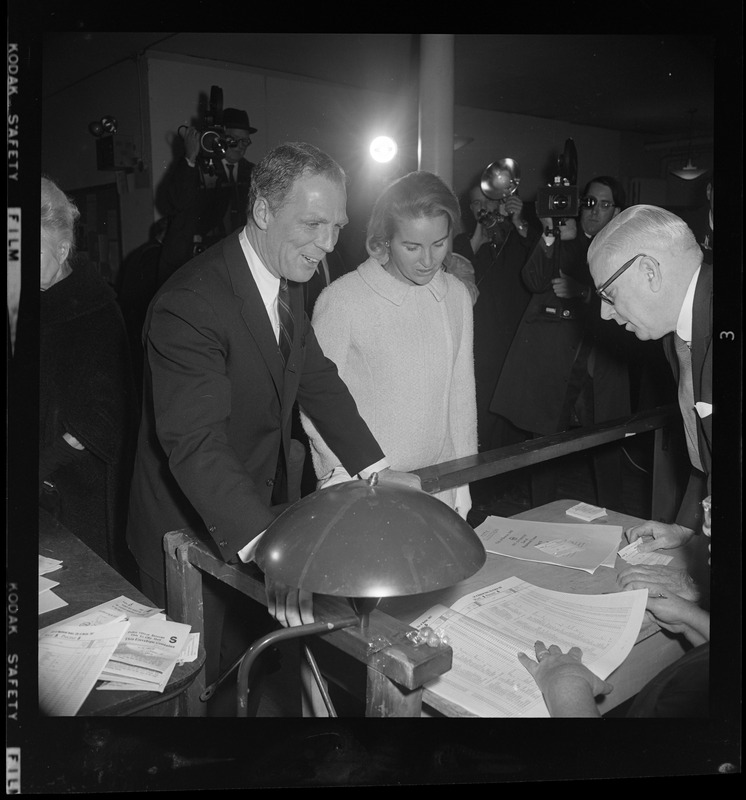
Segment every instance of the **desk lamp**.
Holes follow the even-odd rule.
[[[255,658],[266,648],[283,640],[328,632],[358,625],[363,632],[368,626],[369,615],[381,598],[417,594],[453,585],[477,572],[487,559],[484,547],[473,529],[450,507],[438,499],[420,490],[378,482],[375,472],[368,480],[354,480],[319,490],[303,498],[285,511],[266,530],[257,547],[255,561],[268,579],[315,593],[347,598],[354,613],[337,620],[310,623],[275,631],[254,642],[244,655],[238,673],[238,716],[246,716],[249,673]],[[313,674],[330,711],[330,703],[316,666],[306,647]]]

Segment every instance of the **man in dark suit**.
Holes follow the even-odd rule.
[[[661,339],[679,387],[679,397],[691,467],[691,476],[674,524],[648,521],[627,532],[630,540],[651,537],[640,549],[646,551],[676,547],[688,541],[702,524],[702,501],[710,492],[712,435],[712,265],[703,262],[703,254],[691,229],[676,215],[655,206],[636,205],[621,213],[594,238],[588,253],[590,269],[602,303],[601,314],[604,319],[615,321],[642,340]]]
[[[248,114],[243,110],[227,108],[222,113],[223,136],[202,133],[190,125],[183,135],[184,155],[175,162],[165,180],[161,192],[163,210],[169,221],[158,269],[158,285],[162,284],[177,269],[197,254],[246,223],[246,205],[252,170],[255,164],[244,157],[251,142],[251,134],[258,130],[250,125]],[[200,143],[204,140],[208,150]]]
[[[296,396],[351,475],[378,473],[381,481],[419,487],[417,476],[392,471],[332,362],[323,355],[303,306],[303,284],[311,278],[322,258],[333,250],[346,219],[345,173],[328,155],[305,143],[281,144],[265,156],[253,171],[247,225],[183,266],[154,296],[143,330],[146,359],[143,411],[129,508],[128,543],[137,560],[144,592],[160,606],[165,602],[163,536],[168,531],[186,527],[201,535],[226,561],[249,560],[252,543],[287,505],[287,475],[291,444],[291,413]],[[288,587],[267,585],[269,612],[285,626],[313,620],[311,596]],[[288,354],[283,355],[280,342],[288,326],[277,296],[281,293],[294,314]],[[208,666],[222,620],[220,611],[206,626]]]

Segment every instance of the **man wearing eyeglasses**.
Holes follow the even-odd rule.
[[[173,272],[193,257],[246,224],[246,205],[253,163],[244,157],[251,142],[251,134],[258,130],[250,125],[248,114],[244,110],[225,108],[222,115],[222,127],[224,135],[219,137],[219,147],[208,162],[200,157],[202,132],[189,126],[183,136],[184,156],[174,164],[161,189],[162,210],[170,217],[169,224],[158,269],[158,285],[162,284]]]
[[[712,437],[712,265],[703,262],[703,254],[691,229],[676,215],[655,206],[636,205],[619,214],[592,242],[588,254],[591,274],[602,302],[601,315],[604,320],[612,320],[641,340],[662,339],[665,352],[676,379],[692,473],[674,524],[647,521],[627,532],[630,542],[645,538],[639,549],[643,552],[679,546],[689,540],[701,524],[701,502],[710,492]]]

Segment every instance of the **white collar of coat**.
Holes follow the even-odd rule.
[[[362,280],[379,295],[397,305],[402,305],[408,294],[413,291],[429,291],[439,303],[444,299],[448,290],[447,276],[443,270],[439,270],[429,283],[424,286],[419,286],[405,283],[390,275],[376,258],[370,257],[357,270]]]

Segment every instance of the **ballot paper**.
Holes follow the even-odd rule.
[[[540,522],[494,516],[490,516],[475,529],[487,552],[528,561],[550,564],[583,570],[592,574],[600,566],[614,567],[617,551],[622,534],[622,526],[601,524]]]
[[[66,619],[61,623],[48,627],[56,627],[60,625],[67,625],[74,623],[83,626],[93,626],[120,619],[129,619],[133,617],[147,617],[159,615],[163,617],[163,609],[147,606],[121,595],[116,598],[81,612]]]
[[[639,546],[643,543],[641,539],[638,539],[618,551],[619,556],[623,558],[627,563],[634,564],[665,565],[672,561],[674,557],[663,554],[658,551],[644,552],[639,552]]]
[[[151,617],[131,617],[129,627],[116,649],[103,669],[100,676],[101,680],[127,684],[127,688],[162,692],[170,678],[186,642],[191,629],[189,625]]]
[[[571,646],[579,646],[583,653],[583,664],[604,680],[623,662],[636,642],[645,612],[647,589],[598,595],[583,595],[545,590],[514,576],[465,596],[449,607],[436,605],[412,623],[413,627],[429,626],[441,636],[446,636],[453,651],[452,669],[425,685],[428,690],[463,709],[467,715],[482,717],[549,717],[541,692],[531,675],[517,659],[518,651],[534,657],[534,643],[541,639],[546,645],[557,644],[565,653]]]
[[[38,687],[40,712],[46,716],[75,716],[98,679],[104,666],[117,647],[129,624],[126,620],[120,619],[95,626],[62,623],[39,631],[38,648]]]
[[[581,502],[567,509],[565,513],[570,516],[589,522],[595,519],[603,517],[607,515],[607,509],[590,504]]]
[[[197,659],[199,652],[199,646],[200,636],[199,632],[190,632],[187,638],[187,640],[179,656],[178,663],[179,665],[192,662]]]
[[[38,614],[39,616],[45,613],[64,607],[68,605],[67,601],[61,598],[51,590],[40,593],[38,599]]]
[[[39,555],[38,573],[39,577],[38,596],[38,615],[69,605],[69,604],[50,589],[60,584],[43,576],[49,573],[58,570],[62,565],[62,561],[46,557]]]
[[[163,691],[181,654],[190,632],[190,625],[168,621],[162,609],[151,607],[121,596],[39,630],[39,694],[42,711],[49,716],[74,716],[97,682],[113,675],[122,685],[105,687],[132,690]]]
[[[61,567],[63,562],[59,560],[39,555],[38,572],[39,575],[43,575],[55,571]]]

